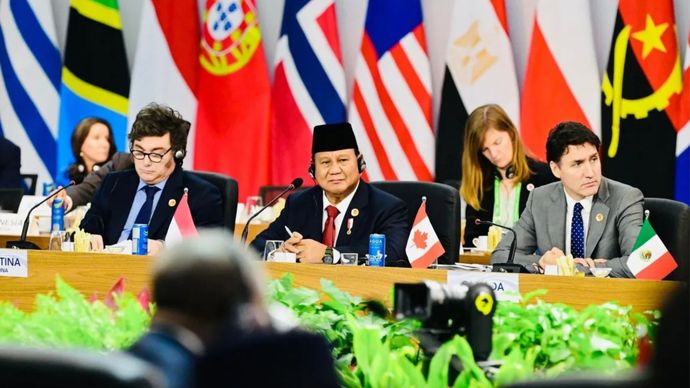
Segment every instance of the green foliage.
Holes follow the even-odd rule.
[[[34,312],[26,313],[5,302],[0,303],[0,342],[37,346],[64,347],[82,347],[100,350],[114,350],[128,347],[146,331],[150,323],[150,315],[140,306],[136,297],[130,293],[124,293],[120,296],[115,295],[115,311],[100,301],[88,302],[82,294],[70,286],[58,276],[56,280],[56,295],[36,295]]]

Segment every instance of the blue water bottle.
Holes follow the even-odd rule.
[[[63,200],[59,198],[55,198],[52,205],[51,220],[51,231],[64,231],[64,213]]]
[[[381,267],[385,266],[385,256],[386,248],[385,235],[381,234],[371,234],[369,237],[369,242],[368,265],[371,266],[376,266]]]
[[[47,196],[54,190],[54,186],[53,182],[44,182],[43,185],[43,196]]]

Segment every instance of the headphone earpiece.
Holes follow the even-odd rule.
[[[313,179],[315,179],[315,166],[313,160],[312,160],[308,168],[308,172],[309,176]]]
[[[513,166],[511,164],[506,170],[506,174],[505,174],[507,179],[511,179],[515,177],[515,170]],[[494,176],[500,180],[502,177],[498,169],[494,169]]]
[[[183,159],[185,157],[186,153],[184,150],[176,150],[174,154],[174,158],[179,161]]]
[[[361,174],[366,168],[366,162],[363,157],[362,154],[359,154],[357,158],[358,160],[358,169]]]

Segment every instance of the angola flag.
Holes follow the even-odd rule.
[[[648,197],[674,198],[674,187],[676,130],[679,126],[680,93],[682,88],[680,60],[676,36],[672,0],[646,1],[620,0],[607,67],[602,84],[602,150],[604,175],[637,187]]]
[[[72,0],[69,17],[60,94],[60,114],[58,130],[58,160],[56,181],[64,183],[66,180],[65,171],[73,159],[70,140],[73,129],[80,120],[88,116],[95,116],[106,120],[111,124],[117,149],[124,149],[126,145],[128,101],[130,79],[122,32],[122,26],[117,0]]]

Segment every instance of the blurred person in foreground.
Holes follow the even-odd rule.
[[[405,250],[410,227],[407,220],[407,207],[403,201],[368,184],[361,177],[366,165],[358,147],[354,133],[349,123],[339,123],[314,126],[312,145],[312,161],[308,170],[317,185],[309,189],[290,195],[279,217],[250,244],[259,252],[263,252],[266,240],[286,240],[282,249],[294,253],[299,261],[305,263],[338,263],[340,252],[358,253],[360,258],[368,253],[369,235],[374,233],[386,235],[386,254],[385,265],[390,266],[409,266]],[[288,234],[286,227],[293,233]]]
[[[466,246],[474,246],[473,239],[479,236],[488,234],[488,226],[475,224],[476,219],[484,220],[511,227],[516,223],[525,207],[530,193],[534,188],[556,181],[547,164],[528,157],[515,126],[502,108],[494,103],[477,107],[470,115],[466,123],[462,159],[462,179],[460,193],[467,204],[465,215],[466,223],[464,241]]]
[[[611,277],[634,277],[626,264],[643,222],[643,195],[638,189],[602,176],[599,150],[601,144],[599,138],[588,128],[578,122],[561,122],[550,131],[546,145],[547,157],[552,173],[561,180],[535,189],[530,194],[524,211],[515,227],[517,238],[516,263],[524,265],[529,271],[540,272],[548,265],[555,265],[559,257],[571,254],[576,264],[582,267],[612,267]],[[512,236],[506,234],[492,254],[492,263],[507,262]]]
[[[164,105],[150,104],[138,113],[129,134],[131,155],[135,168],[108,174],[96,193],[89,210],[82,221],[81,228],[92,235],[93,250],[102,250],[105,245],[110,245],[131,239],[131,232],[134,224],[148,224],[149,254],[155,254],[160,248],[184,191],[188,189],[188,203],[195,227],[223,227],[223,212],[220,192],[215,186],[183,170],[182,164],[185,154],[190,123],[182,118],[178,112]]]

